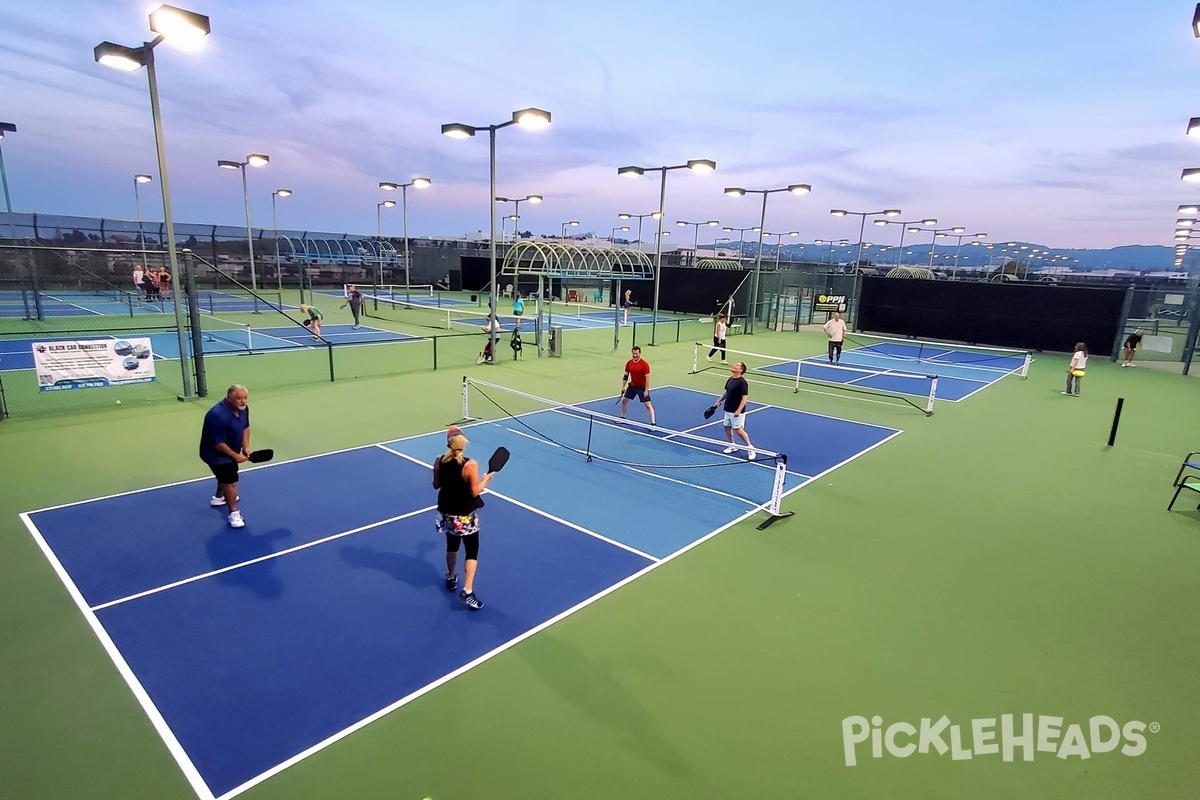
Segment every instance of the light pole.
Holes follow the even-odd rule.
[[[621,226],[619,227],[612,227],[610,235],[610,242],[615,248],[615,233],[619,231],[624,232],[630,232],[630,226]]]
[[[727,226],[722,228],[723,232],[731,233],[734,232],[738,232],[739,236],[739,259],[744,257],[744,233],[749,231],[756,232],[761,232],[761,227],[757,226],[749,228],[736,228]]]
[[[7,212],[12,213],[12,208],[6,172],[4,166],[2,147],[0,149],[0,183],[2,183]],[[5,133],[16,132],[16,124],[0,122],[0,140],[3,140]]]
[[[828,261],[823,255],[821,263],[828,263],[832,266],[835,245],[838,246],[849,245],[849,240],[844,238],[839,240],[826,240],[819,238],[814,240],[814,244],[820,245],[827,243],[829,244],[828,255]]]
[[[241,171],[249,253],[249,262],[252,290],[256,294],[258,290],[254,255],[253,236],[248,198],[248,185],[246,171],[247,165],[257,167],[266,165],[270,159],[266,155],[254,153],[247,155],[245,161],[218,160],[217,166],[224,169],[237,169]],[[257,301],[254,307],[257,314]]]
[[[901,236],[900,241],[897,247],[897,261],[896,266],[900,266],[903,250],[904,234],[906,230],[910,232],[919,232],[922,228],[911,227],[907,227],[916,225],[933,226],[937,224],[937,219],[933,218],[925,218],[925,219],[909,221],[902,221],[887,219],[877,219],[872,223],[878,226],[885,226],[889,224],[897,224],[901,226]]]
[[[496,166],[495,139],[497,130],[516,124],[533,129],[542,129],[551,123],[551,112],[533,108],[527,108],[513,113],[510,121],[496,125],[484,126],[470,126],[459,123],[444,124],[441,128],[442,134],[454,138],[462,139],[472,137],[479,131],[487,130],[489,134],[490,183],[489,192],[490,252],[490,310],[494,322],[497,311],[496,240],[495,231]],[[497,350],[496,325],[489,323],[489,340],[493,357],[491,363],[496,363],[495,354]]]
[[[727,196],[742,197],[749,193],[762,195],[762,204],[758,231],[759,235],[754,276],[752,283],[751,298],[749,306],[749,313],[746,329],[747,333],[753,333],[759,289],[762,258],[762,241],[764,232],[767,201],[770,194],[782,192],[787,192],[798,195],[807,194],[811,191],[811,184],[793,184],[783,188],[760,190],[749,190],[738,187],[726,188],[724,192]],[[799,235],[797,231],[789,235]]]
[[[638,220],[638,233],[637,242],[639,251],[641,250],[642,240],[642,220],[648,217],[658,219],[662,216],[658,211],[647,214],[636,214],[622,213],[618,214],[619,219],[624,220],[629,220],[635,218]]]
[[[843,217],[849,215],[860,216],[860,233],[858,241],[858,248],[855,260],[855,269],[856,275],[861,258],[865,225],[865,221],[868,216],[874,216],[897,217],[902,213],[900,209],[887,209],[877,212],[863,212],[849,211],[842,209],[831,209],[830,214],[836,217]]]
[[[669,171],[686,168],[702,175],[716,170],[716,161],[699,159],[700,160],[690,160],[681,165],[647,168],[635,166],[618,167],[617,174],[623,177],[640,177],[648,171],[661,171],[660,198],[658,213],[658,229],[656,239],[655,280],[651,339],[650,345],[656,345],[656,331],[661,281],[662,236],[663,238],[662,222],[665,211],[665,199],[667,175]]]
[[[561,223],[560,228],[560,239],[565,240],[566,236],[566,227],[578,227],[580,224],[580,222],[576,220]]]
[[[719,238],[715,238],[713,245],[715,255],[719,255],[719,244],[722,242],[731,242],[731,237],[721,237]]]
[[[788,232],[779,233],[771,232],[765,232],[763,236],[773,236],[777,237],[776,252],[774,263],[775,269],[778,270],[780,259],[782,238],[785,236],[795,237],[799,235],[799,231],[790,231]]]
[[[139,236],[142,253],[142,268],[145,269],[147,256],[145,237],[140,206],[140,197],[139,184],[152,182],[153,178],[150,174],[136,174],[133,179],[133,183],[135,194],[135,208],[139,231]]]
[[[105,41],[94,48],[94,58],[99,63],[126,71],[133,71],[146,66],[158,163],[169,259],[172,277],[172,289],[182,376],[183,400],[195,400],[188,361],[180,293],[180,275],[170,201],[169,186],[153,52],[154,48],[168,36],[181,38],[194,42],[210,34],[209,17],[163,4],[149,14],[150,29],[158,35],[140,47],[132,48]]]
[[[405,276],[405,302],[410,303],[410,287],[411,283],[409,241],[407,222],[407,188],[424,189],[432,185],[431,179],[424,177],[414,177],[410,182],[397,184],[388,182],[380,182],[380,188],[386,190],[400,189],[402,193],[402,215],[404,250]]]
[[[944,238],[946,234],[961,234],[965,232],[965,227],[959,226],[942,229],[934,229],[930,231],[933,235],[930,252],[929,268],[932,269],[934,261],[936,249],[936,238]]]
[[[292,194],[292,190],[283,188],[272,191],[272,218],[274,237],[274,258],[278,284],[278,289],[282,294],[282,271],[280,261],[278,243],[278,232],[276,201],[276,197],[290,197]]]
[[[698,252],[698,235],[699,227],[704,226],[708,226],[715,227],[720,225],[719,220],[710,220],[702,222],[693,222],[678,220],[676,223],[677,226],[682,227],[692,226],[694,229],[694,252]]]
[[[393,208],[397,205],[396,201],[388,199],[377,203],[377,245],[379,257],[375,259],[375,294],[378,295],[381,291],[379,287],[382,283],[382,241],[381,218],[381,212],[383,208]],[[389,296],[394,298],[394,292],[390,292]]]
[[[544,196],[531,194],[523,198],[517,198],[495,197],[496,202],[503,203],[513,202],[515,206],[514,213],[510,218],[514,220],[514,234],[513,238],[515,244],[517,237],[517,229],[520,217],[519,208],[521,202],[528,202],[531,204],[539,204],[544,201]]]
[[[957,273],[960,253],[963,239],[972,237],[980,240],[986,238],[988,234],[984,232],[970,234],[962,233],[952,234],[957,240],[953,269],[955,276]],[[972,242],[973,245],[979,242]]]

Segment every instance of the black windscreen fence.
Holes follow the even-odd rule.
[[[725,270],[664,266],[659,302],[660,310],[686,314],[715,314],[741,284],[748,271],[743,269]],[[461,256],[461,289],[467,291],[482,291],[489,284],[490,262],[487,256]],[[653,308],[655,280],[621,280],[621,295],[628,289],[636,306],[643,309]],[[526,294],[537,289],[537,277],[521,276],[520,289]],[[501,276],[500,289],[513,281],[512,276]],[[566,283],[572,286],[587,283],[585,279],[568,279]],[[561,289],[562,280],[555,279],[554,285],[556,297]],[[616,280],[610,286],[612,292],[616,293]],[[452,284],[455,275],[451,272]]]
[[[856,327],[863,331],[1043,351],[1069,352],[1082,340],[1092,352],[1105,353],[1111,348],[1121,324],[1125,288],[1093,288],[1034,283],[1025,284],[899,279],[867,276],[863,279]]]
[[[747,270],[741,269],[726,270],[679,267],[663,267],[659,303],[660,309],[677,313],[711,315],[719,311],[738,288],[747,274]],[[642,298],[638,305],[646,309],[653,306],[654,280],[644,280],[633,282],[624,282],[624,288],[633,289],[634,296]]]

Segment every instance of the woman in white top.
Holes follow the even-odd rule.
[[[726,349],[727,319],[725,314],[720,314],[715,325],[713,337],[713,347],[707,357],[707,361],[712,361],[713,354],[714,355],[720,351],[721,363],[725,364],[726,358]]]
[[[1075,346],[1071,361],[1067,371],[1066,384],[1066,390],[1061,393],[1067,395],[1079,396],[1081,381],[1084,376],[1088,357],[1088,351],[1085,343],[1079,342]]]

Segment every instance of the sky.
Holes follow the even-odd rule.
[[[1176,206],[1200,201],[1200,188],[1180,182],[1181,169],[1200,166],[1200,150],[1184,134],[1189,117],[1200,116],[1200,93],[1194,88],[1200,43],[1190,32],[1195,0],[1007,0],[929,0],[914,5],[893,0],[692,2],[539,3],[516,0],[473,2],[179,0],[179,5],[211,17],[212,33],[194,53],[163,42],[155,51],[173,215],[180,222],[245,225],[241,180],[215,163],[265,152],[272,163],[248,173],[253,226],[271,228],[271,191],[286,186],[295,194],[277,202],[280,229],[375,234],[378,202],[397,197],[377,185],[427,175],[434,185],[407,193],[410,236],[459,236],[488,228],[488,136],[456,141],[440,134],[441,124],[499,125],[527,106],[551,111],[553,125],[536,133],[516,126],[497,131],[497,195],[544,195],[542,205],[521,204],[521,229],[555,234],[568,219],[606,238],[622,213],[645,214],[658,208],[659,173],[633,179],[617,177],[620,166],[660,167],[702,158],[717,161],[715,173],[669,172],[665,209],[676,244],[692,238],[674,222],[716,219],[732,228],[758,225],[761,199],[726,197],[723,188],[771,189],[807,182],[810,195],[771,194],[766,229],[801,232],[801,240],[858,238],[859,217],[831,218],[833,207],[863,212],[900,207],[903,221],[932,217],[998,241],[1019,240],[1063,248],[1102,248],[1131,244],[1172,245]],[[145,70],[126,74],[94,63],[93,48],[103,40],[134,46],[152,37],[146,16],[157,4],[120,0],[0,0],[0,119],[19,127],[1,142],[14,211],[134,219],[133,174],[158,174]],[[141,189],[143,218],[162,219],[156,184]],[[400,207],[381,211],[383,234],[401,235]],[[893,243],[900,228],[867,225],[867,241]],[[723,235],[704,227],[700,242]]]

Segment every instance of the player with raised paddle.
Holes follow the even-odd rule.
[[[457,562],[460,547],[465,550],[463,584],[458,598],[473,611],[481,610],[484,604],[473,592],[478,559],[480,523],[477,510],[483,506],[482,493],[493,477],[508,462],[508,450],[500,446],[489,459],[486,473],[481,478],[478,464],[464,454],[468,441],[460,429],[453,427],[447,431],[447,451],[436,459],[433,465],[433,488],[438,490],[437,509],[439,513],[437,528],[446,537],[446,565],[445,586],[451,592],[458,587]]]
[[[272,450],[251,451],[250,413],[248,406],[248,390],[244,386],[235,384],[228,388],[225,398],[212,407],[205,415],[199,445],[199,456],[208,466],[216,479],[216,489],[210,501],[210,507],[227,507],[229,526],[242,529],[246,523],[238,509],[238,465],[245,462],[259,463],[271,460],[274,454]]]

